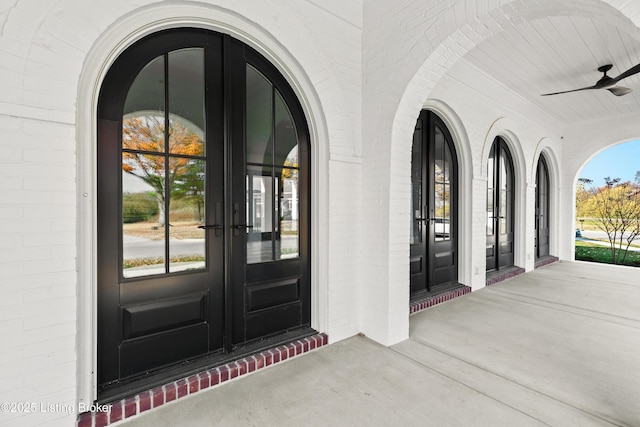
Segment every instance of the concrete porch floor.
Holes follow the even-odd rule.
[[[168,425],[211,426],[389,425],[444,426],[526,426],[533,425],[578,426],[605,425],[640,426],[640,270],[586,263],[558,262],[426,310],[411,317],[410,339],[388,349],[363,337],[353,337],[218,387],[206,390],[144,413],[119,424],[127,427]]]

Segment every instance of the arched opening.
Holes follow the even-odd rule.
[[[539,158],[536,171],[535,216],[535,256],[536,260],[544,259],[550,255],[550,241],[549,237],[550,223],[550,186],[549,169],[545,157],[542,153]]]
[[[514,241],[515,207],[515,189],[514,167],[512,157],[506,142],[503,138],[497,137],[494,141],[490,151],[487,166],[486,231],[486,270],[490,272],[507,268],[514,265],[515,246]]]
[[[184,374],[246,352],[311,332],[310,228],[310,157],[309,132],[302,108],[291,87],[274,66],[254,49],[229,36],[202,29],[183,28],[161,31],[141,39],[121,54],[104,78],[98,103],[98,214],[97,218],[98,332],[98,397],[104,399],[167,379],[169,375]],[[131,196],[140,193],[153,201],[137,208],[141,215],[131,217]]]
[[[458,286],[458,196],[457,192],[458,172],[458,164],[456,152],[451,134],[444,122],[434,113],[423,109],[417,121],[413,139],[411,167],[412,205],[410,249],[410,286],[412,299],[420,299]]]

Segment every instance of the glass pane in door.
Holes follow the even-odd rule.
[[[205,268],[205,230],[197,227],[205,224],[205,174],[206,170],[205,149],[205,109],[204,48],[189,48],[170,52],[168,56],[169,160],[170,193],[168,234],[169,272],[199,269]]]
[[[495,210],[494,189],[495,185],[494,178],[495,173],[494,170],[495,144],[492,147],[487,163],[487,193],[486,216],[486,232],[487,236],[491,236],[495,234]]]
[[[444,241],[451,239],[450,226],[451,184],[449,175],[451,168],[451,155],[449,146],[446,142],[444,134],[440,128],[435,126],[434,169],[434,174],[433,178],[434,186],[434,216],[433,220],[435,241]]]
[[[274,181],[270,167],[247,166],[247,190],[246,203],[247,223],[253,227],[246,229],[247,237],[247,264],[257,263],[272,261],[274,258],[272,241],[274,225],[274,202],[275,198]]]
[[[275,259],[284,259],[297,258],[299,255],[299,210],[298,199],[299,189],[298,170],[289,168],[276,169],[276,173],[279,178],[276,182],[282,182],[278,189],[279,193],[279,201],[278,205],[279,209],[279,226],[275,238]]]
[[[168,83],[169,133],[170,153],[192,156],[196,155],[200,156],[204,155],[205,136],[205,118],[204,97],[205,93],[204,72],[204,50],[200,47],[169,52],[168,57]]]
[[[248,163],[263,164],[272,164],[273,152],[273,86],[264,76],[251,66],[246,66],[246,159]]]
[[[204,224],[205,212],[205,161],[201,159],[175,158],[169,159],[175,177],[171,189],[169,205],[169,272],[174,272],[197,269],[205,268],[205,230],[197,227]]]
[[[155,59],[145,66],[136,77],[127,94],[123,119],[122,146],[123,247],[122,251],[123,277],[127,278],[167,273],[205,267],[205,232],[197,226],[204,224],[205,166],[204,49],[190,48],[171,52]],[[164,111],[167,104],[170,111]],[[149,201],[153,200],[153,210]]]
[[[144,67],[136,77],[128,91],[124,107],[122,135],[122,274],[124,278],[161,274],[165,272],[165,234],[164,230],[165,182],[166,159],[164,155],[165,147],[165,63],[164,56],[159,56]],[[149,154],[156,151],[158,155]]]
[[[122,211],[123,277],[127,278],[158,274],[163,274],[165,270],[164,196],[164,156],[129,152],[123,152],[122,175]]]
[[[422,154],[422,133],[420,128],[416,128],[413,138],[411,168],[412,194],[412,215],[411,226],[410,243],[415,244],[422,243],[423,219],[426,214],[423,210],[422,179],[422,167],[423,163]]]

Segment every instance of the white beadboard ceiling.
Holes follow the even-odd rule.
[[[582,17],[548,17],[521,24],[516,28],[505,31],[483,42],[466,54],[464,59],[488,75],[561,122],[569,124],[636,112],[640,112],[640,73],[622,80],[618,85],[634,89],[632,93],[618,97],[606,90],[592,90],[542,97],[541,94],[581,88],[594,85],[603,75],[596,70],[600,65],[613,64],[613,68],[607,74],[613,78],[640,62],[640,40],[610,24]]]

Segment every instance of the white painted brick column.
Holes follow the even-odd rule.
[[[487,203],[487,180],[484,176],[483,178],[474,178],[472,182],[473,190],[473,203],[474,209],[472,229],[472,254],[471,252],[473,271],[471,287],[474,292],[486,286],[486,241],[487,219],[486,205]],[[465,256],[463,253],[459,256]]]

